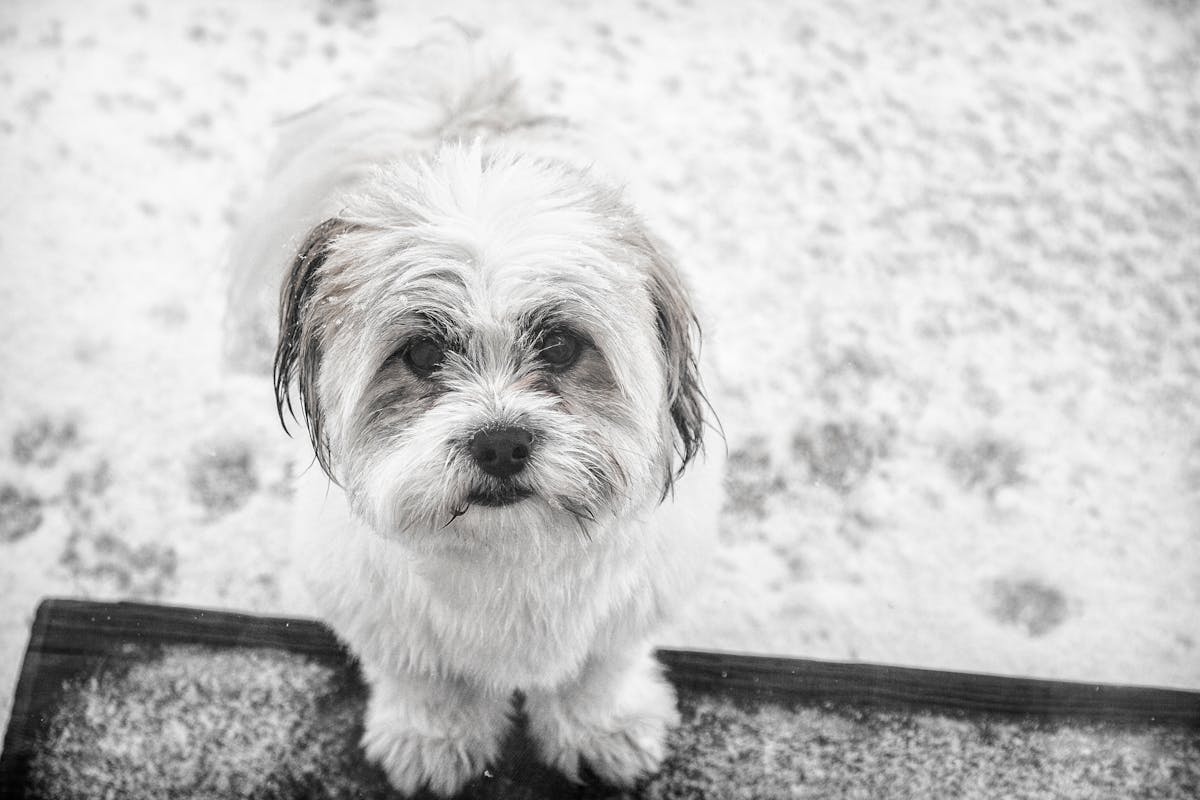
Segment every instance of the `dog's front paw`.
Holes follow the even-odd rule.
[[[527,704],[530,720],[530,729],[544,761],[575,781],[580,781],[580,769],[585,764],[603,781],[616,787],[631,787],[639,780],[656,772],[665,757],[667,731],[679,723],[673,688],[654,669],[626,676],[617,694],[604,698],[594,695],[595,686],[576,686],[551,694],[530,695]]]
[[[362,745],[368,757],[383,768],[393,786],[407,797],[426,787],[437,795],[449,797],[459,792],[465,784],[482,771],[493,754],[472,749],[459,739],[426,735],[418,731],[395,728],[369,726],[363,736]]]
[[[437,698],[436,694],[422,698],[424,702],[412,702],[413,696],[401,698],[394,693],[379,691],[379,685],[368,707],[362,744],[367,757],[383,768],[393,786],[407,797],[425,788],[442,797],[449,797],[459,792],[468,781],[482,774],[488,763],[495,760],[510,720],[507,707],[499,702],[475,704],[464,703],[463,693],[445,693],[440,706],[428,702]]]
[[[580,781],[580,767],[585,764],[604,782],[619,787],[631,787],[640,779],[657,772],[665,756],[666,731],[677,722],[677,716],[647,713],[596,721],[575,720],[559,727],[552,735],[542,731],[539,736],[542,757],[547,763],[575,781]]]

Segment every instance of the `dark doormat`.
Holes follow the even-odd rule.
[[[877,666],[680,651],[659,651],[679,692],[683,724],[671,737],[671,753],[661,773],[632,795],[647,798],[1107,798],[1194,798],[1200,796],[1200,694],[1161,689],[1052,682]],[[364,761],[357,748],[366,691],[356,667],[328,630],[317,622],[145,605],[46,600],[37,613],[0,759],[0,796],[8,798],[392,798],[382,773]],[[464,790],[467,798],[601,798],[621,795],[601,785],[575,785],[538,765],[519,722],[499,761]]]

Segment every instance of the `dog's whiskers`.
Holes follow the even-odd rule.
[[[470,507],[470,503],[464,505],[460,508],[455,508],[451,509],[451,518],[442,527],[443,530],[451,525],[457,519],[467,513]]]
[[[583,538],[589,542],[592,540],[592,535],[586,524],[589,522],[594,524],[596,521],[594,513],[588,506],[578,504],[564,497],[559,497],[558,502],[561,508],[571,514]]]

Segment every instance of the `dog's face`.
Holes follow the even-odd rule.
[[[607,518],[635,512],[662,497],[701,444],[703,401],[696,372],[694,316],[678,276],[618,194],[584,173],[557,163],[454,146],[427,162],[396,166],[374,177],[337,217],[316,228],[303,246],[284,287],[275,382],[281,418],[296,385],[318,461],[344,488],[356,513],[377,532],[427,545],[478,540],[481,535],[569,527],[589,533]]]

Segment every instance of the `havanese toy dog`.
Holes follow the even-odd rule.
[[[399,790],[453,794],[494,760],[521,701],[530,734],[544,761],[576,780],[584,764],[607,783],[627,787],[658,769],[676,712],[674,693],[653,656],[649,642],[685,592],[694,592],[720,504],[720,464],[701,453],[709,412],[698,373],[696,317],[679,273],[615,184],[601,174],[568,124],[530,114],[518,98],[511,67],[465,33],[450,33],[406,51],[376,80],[287,121],[268,187],[235,245],[234,301],[243,316],[257,314],[256,285],[274,283],[280,302],[274,373],[279,416],[303,416],[318,466],[302,474],[298,502],[312,588],[323,614],[358,659],[371,690],[362,745]]]

